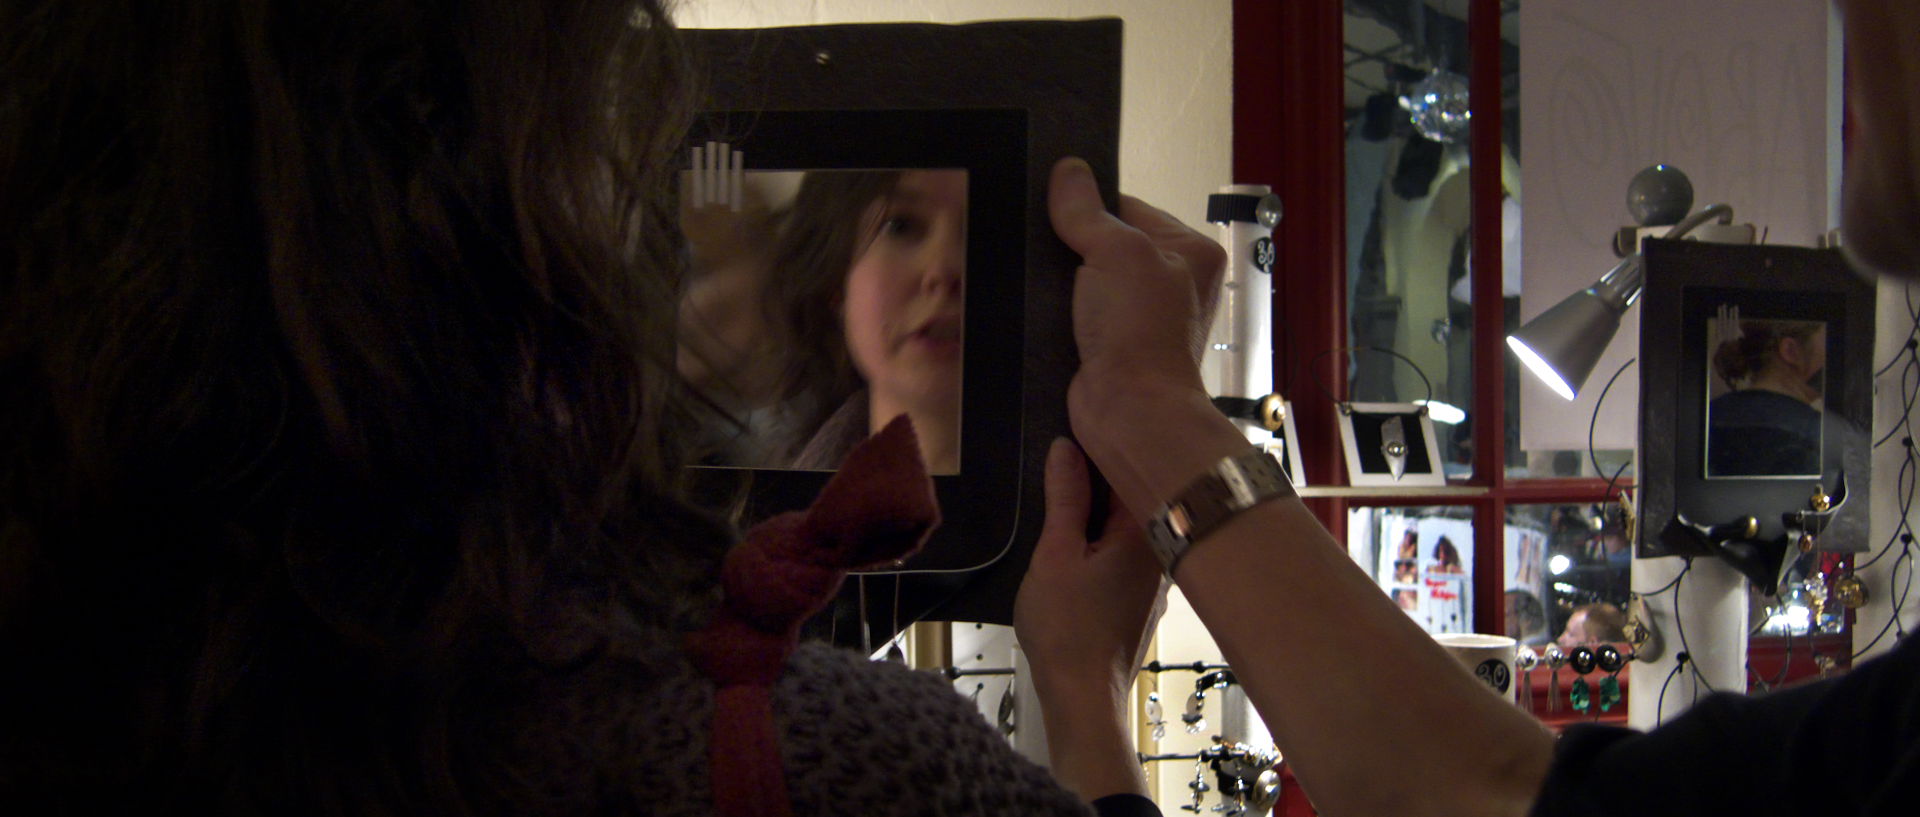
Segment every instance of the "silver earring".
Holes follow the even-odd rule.
[[[1189,734],[1197,734],[1206,729],[1207,725],[1202,710],[1206,695],[1204,687],[1192,693],[1187,702],[1181,719],[1185,725],[1185,731]]]
[[[1390,473],[1396,481],[1405,475],[1408,449],[1402,417],[1396,415],[1390,417],[1380,425],[1381,451],[1388,464]]]

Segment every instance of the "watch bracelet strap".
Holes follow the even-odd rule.
[[[1260,447],[1249,446],[1246,450],[1223,458],[1187,486],[1156,514],[1148,525],[1148,540],[1166,573],[1171,575],[1178,562],[1191,547],[1240,514],[1271,499],[1294,496],[1290,480],[1276,458]]]

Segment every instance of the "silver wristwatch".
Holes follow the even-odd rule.
[[[1190,547],[1236,515],[1269,499],[1293,495],[1291,482],[1277,459],[1259,447],[1249,447],[1246,451],[1223,458],[1185,488],[1156,514],[1148,524],[1149,544],[1169,576],[1177,563]]]

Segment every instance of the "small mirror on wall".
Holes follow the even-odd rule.
[[[1688,537],[1662,538],[1676,520],[1712,539],[1733,530],[1741,548],[1779,549],[1796,543],[1799,534],[1788,528],[1793,515],[1817,511],[1825,516],[1810,544],[1822,551],[1857,551],[1867,548],[1867,501],[1870,490],[1872,345],[1874,321],[1873,285],[1850,269],[1838,251],[1770,245],[1734,245],[1650,239],[1644,243],[1646,288],[1641,299],[1641,448],[1643,460],[1639,557],[1686,555]],[[1828,511],[1812,498],[1843,494],[1850,498]],[[1755,580],[1770,592],[1773,580]]]

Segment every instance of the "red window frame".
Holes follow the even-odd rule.
[[[1285,215],[1276,229],[1275,319],[1287,322],[1287,332],[1276,332],[1276,367],[1347,345],[1343,76],[1343,4],[1338,0],[1234,0],[1233,182],[1271,184],[1284,201]],[[1475,383],[1472,404],[1473,472],[1468,493],[1384,494],[1361,488],[1306,500],[1317,517],[1343,542],[1349,508],[1375,506],[1463,505],[1472,507],[1475,536],[1473,630],[1504,633],[1504,529],[1508,505],[1542,503],[1596,503],[1610,501],[1605,479],[1507,479],[1505,466],[1504,327],[1501,270],[1501,130],[1500,0],[1470,0],[1469,17],[1471,133],[1471,270]],[[1324,401],[1297,398],[1293,408],[1310,485],[1345,485],[1334,407]],[[1334,390],[1345,391],[1343,367],[1333,367]],[[1285,384],[1285,371],[1275,371],[1275,382],[1299,392],[1305,384]]]

